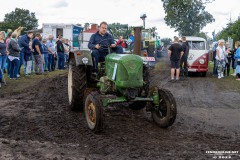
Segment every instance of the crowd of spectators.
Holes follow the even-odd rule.
[[[230,71],[231,67],[233,69],[233,73],[232,75],[237,77],[236,81],[237,80],[240,80],[240,41],[236,41],[234,47],[235,48],[231,48],[229,43],[224,41],[223,38],[213,45],[213,62],[214,60],[213,75],[219,76],[218,77],[218,79],[220,79],[226,76],[228,76],[230,75]]]
[[[11,32],[6,35],[2,30],[0,33],[0,83],[3,83],[4,72],[12,80],[16,80],[23,76],[30,76],[34,74],[38,75],[47,74],[47,72],[51,72],[56,69],[63,70],[67,67],[66,63],[68,59],[68,55],[71,47],[68,40],[64,38],[60,35],[55,39],[52,35],[49,35],[47,39],[42,37],[40,33],[38,33],[28,32],[25,35],[19,36],[15,33],[11,33]],[[23,65],[24,71],[20,72],[22,67]]]

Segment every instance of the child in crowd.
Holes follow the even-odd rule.
[[[236,70],[236,74],[237,78],[236,80],[240,80],[240,41],[236,41],[238,42],[235,42],[235,47],[237,48],[236,53],[234,57],[236,62],[237,62]]]

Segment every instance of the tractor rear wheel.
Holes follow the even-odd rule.
[[[68,78],[68,92],[69,104],[72,110],[76,111],[77,110],[83,110],[84,100],[84,91],[85,91],[87,86],[86,77],[85,66],[76,66],[75,59],[73,58],[71,58],[69,63]]]
[[[85,113],[85,117],[87,122],[88,128],[94,132],[94,133],[98,133],[102,131],[103,123],[103,105],[101,101],[100,94],[97,92],[91,92],[91,93],[87,95],[85,102],[84,113]]]
[[[152,117],[155,123],[162,128],[166,128],[172,125],[174,122],[176,118],[177,111],[175,99],[174,98],[170,91],[169,91],[165,89],[158,89],[159,98],[160,102],[158,107],[153,106],[151,113],[152,113]]]

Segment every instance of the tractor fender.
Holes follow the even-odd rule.
[[[70,51],[69,54],[69,61],[72,58],[74,58],[76,63],[76,66],[82,65],[93,66],[92,58],[91,53],[91,51],[87,50],[77,50],[73,51]]]

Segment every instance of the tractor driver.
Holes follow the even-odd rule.
[[[119,53],[123,53],[123,49],[121,46],[117,46],[114,42],[114,40],[112,36],[107,32],[107,28],[108,24],[105,22],[101,22],[99,27],[99,31],[98,31],[94,34],[91,37],[88,44],[88,48],[92,50],[93,66],[93,72],[98,72],[98,64],[99,60],[101,62],[105,61],[105,58],[108,53],[108,49],[106,47],[107,46],[109,45],[113,52]],[[105,47],[101,47],[101,46],[105,46]]]

